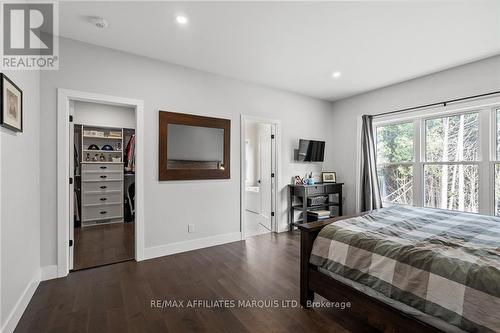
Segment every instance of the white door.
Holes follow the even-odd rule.
[[[276,125],[272,123],[271,128],[271,170],[272,174],[271,181],[271,211],[276,213],[276,199],[277,177],[277,152],[276,147],[277,149],[276,140]],[[271,221],[271,231],[274,226],[276,232],[278,229],[276,221],[276,214],[272,214]]]
[[[271,175],[273,171],[272,158],[272,141],[271,137],[273,124],[263,124],[258,124],[259,142],[259,179],[258,181],[260,189],[261,209],[261,224],[265,227],[270,230],[272,229],[272,189],[273,187]]]
[[[69,195],[70,193],[69,202],[69,238],[71,246],[69,246],[69,269],[72,270],[73,269],[74,253],[74,205],[75,204],[74,199],[75,196],[74,191],[74,184],[75,180],[74,169],[74,123],[70,120],[69,127],[69,174],[72,181],[69,182]],[[70,102],[70,116],[72,119],[74,112],[74,103]]]

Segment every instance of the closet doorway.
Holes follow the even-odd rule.
[[[244,116],[242,119],[242,174],[242,232],[243,238],[268,233],[273,231],[277,231],[277,206],[278,162],[277,156],[278,152],[278,122],[270,120]]]
[[[135,187],[135,112],[134,108],[79,101],[70,101],[73,119],[70,125],[70,134],[73,138],[73,144],[69,147],[73,149],[73,158],[70,162],[74,176],[73,224],[69,227],[74,229],[73,260],[73,270],[84,269],[134,259]]]
[[[71,270],[85,269],[130,260],[140,260],[143,252],[142,170],[141,147],[142,138],[143,110],[141,101],[66,90],[58,90],[58,245],[58,277],[65,276]],[[62,185],[61,180],[65,173],[69,176],[69,186]],[[66,113],[66,124],[61,123],[63,114]],[[69,245],[64,252],[63,242]]]

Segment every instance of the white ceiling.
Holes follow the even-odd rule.
[[[60,35],[89,43],[116,49],[214,73],[270,86],[328,100],[334,100],[441,70],[500,53],[500,1],[424,1],[306,2],[60,2]],[[109,27],[102,31],[89,23],[88,16],[101,16],[109,20]],[[190,23],[186,26],[179,26],[174,19],[180,14],[187,16]],[[332,71],[342,71],[342,76],[336,80],[331,77]]]

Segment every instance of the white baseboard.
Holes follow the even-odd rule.
[[[255,236],[261,236],[259,235],[270,234],[274,232],[267,230],[264,231],[260,231],[252,234],[245,235],[243,232],[242,235],[243,239],[247,239]]]
[[[49,266],[45,266],[41,267],[41,281],[44,281],[52,279],[58,278],[58,266],[56,265],[47,265]]]
[[[145,260],[159,257],[192,250],[214,246],[237,241],[240,241],[242,238],[241,232],[234,232],[236,233],[231,233],[185,241],[173,243],[154,247],[144,248],[144,258]]]
[[[40,282],[41,269],[35,275],[33,279],[28,285],[16,303],[14,307],[10,313],[7,317],[5,323],[0,331],[2,333],[13,333],[18,323],[27,307],[37,288]]]
[[[288,223],[284,224],[280,224],[278,227],[278,231],[277,231],[278,233],[287,232],[289,231],[289,227]]]

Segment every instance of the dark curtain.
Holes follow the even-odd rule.
[[[373,132],[372,121],[373,117],[365,114],[362,118],[361,147],[361,183],[360,200],[361,204],[360,209],[362,211],[368,211],[380,208],[382,208],[382,204],[377,176],[376,159],[376,150]]]

